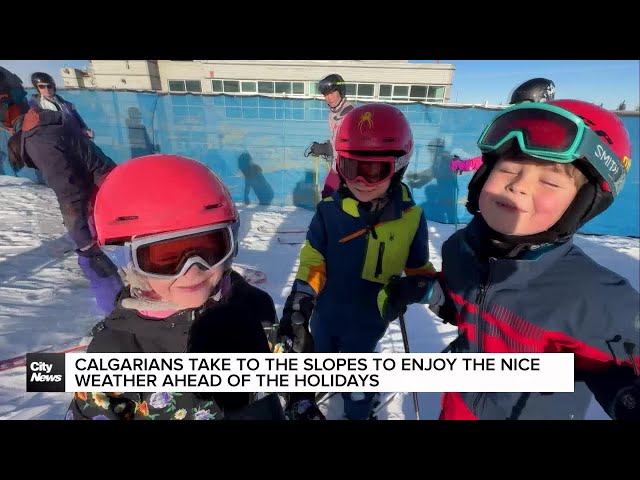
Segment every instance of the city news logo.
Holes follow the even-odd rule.
[[[26,392],[65,392],[65,353],[27,353],[26,378]]]

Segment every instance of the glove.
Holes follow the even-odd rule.
[[[8,150],[8,159],[11,166],[15,173],[16,173],[26,166],[26,162],[21,153],[21,147],[20,145],[22,133],[18,132],[10,138],[7,144]]]
[[[290,353],[293,349],[293,342],[291,338],[287,336],[280,333],[280,323],[275,323],[272,328],[268,330],[267,339],[268,337],[269,348],[272,353]]]
[[[380,314],[385,321],[390,322],[394,320],[406,312],[407,305],[415,303],[422,303],[431,293],[434,283],[437,279],[420,276],[409,276],[401,277],[395,276],[390,279],[388,284],[379,291],[377,301]]]
[[[457,311],[454,303],[450,296],[445,293],[446,288],[443,283],[443,281],[439,276],[438,280],[433,283],[433,288],[429,300],[429,309],[436,315],[443,320],[444,324],[448,323],[455,326],[456,324],[456,313]]]
[[[330,143],[328,142],[320,144],[316,142],[313,142],[309,149],[311,156],[320,156],[322,155],[327,156],[332,156],[333,152]]]
[[[106,256],[98,246],[94,244],[90,249],[84,251],[77,248],[76,252],[79,256],[88,259],[90,268],[100,277],[103,278],[118,274],[118,269],[114,263]]]
[[[454,156],[450,163],[450,169],[452,173],[457,173],[467,171],[467,166],[465,161],[460,159],[458,156]]]
[[[278,335],[281,337],[286,337],[292,341],[292,349],[294,352],[303,353],[313,352],[313,340],[309,330],[309,320],[311,316],[315,302],[312,296],[308,294],[300,292],[292,292],[289,296],[285,304],[283,311],[283,315],[278,325]]]

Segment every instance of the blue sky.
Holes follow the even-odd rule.
[[[60,69],[64,67],[71,67],[85,69],[89,63],[89,60],[0,60],[0,65],[11,71],[20,77],[26,86],[31,87],[30,77],[33,72],[40,71],[48,73],[53,76],[58,86],[62,86],[63,82],[60,73]]]
[[[636,60],[439,60],[440,63],[450,63],[455,65],[451,101],[457,101],[461,103],[482,103],[486,100],[491,104],[508,103],[509,94],[519,84],[530,78],[543,77],[554,81],[556,88],[556,98],[575,98],[599,104],[604,103],[605,108],[614,109],[625,99],[627,110],[635,110],[639,105],[640,77],[640,61]],[[435,62],[435,60],[424,60],[424,62]]]
[[[556,85],[556,97],[576,98],[599,104],[603,103],[606,108],[614,109],[625,99],[628,110],[636,109],[640,102],[640,61],[636,60],[438,60],[442,63],[453,63],[455,67],[451,100],[463,103],[483,103],[487,101],[491,104],[507,103],[509,94],[515,86],[530,78],[541,76],[553,80]],[[30,84],[29,77],[33,71],[44,71],[52,74],[59,84],[63,84],[58,70],[65,66],[83,68],[88,64],[88,60],[0,60],[0,64],[19,75],[26,84]],[[435,60],[412,60],[418,62],[435,62]]]

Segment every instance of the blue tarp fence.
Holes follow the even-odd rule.
[[[323,142],[330,138],[327,123],[328,108],[321,100],[215,95],[205,95],[93,90],[63,90],[58,93],[74,104],[85,121],[95,132],[95,141],[117,164],[138,156],[156,152],[180,154],[203,161],[229,186],[235,201],[283,206],[297,206],[314,209],[329,167],[325,161],[316,157],[304,157],[303,152],[314,141]],[[415,201],[422,206],[428,220],[443,223],[467,223],[471,218],[465,207],[467,187],[473,172],[457,175],[450,173],[448,165],[454,153],[464,159],[479,155],[476,139],[497,111],[491,109],[436,106],[417,104],[397,104],[411,122],[416,146],[408,173],[417,174],[422,180],[412,188]],[[621,116],[630,133],[633,147],[631,168],[623,192],[609,209],[583,227],[581,233],[640,237],[638,144],[640,139],[639,116]],[[6,161],[6,141],[0,141],[0,174],[13,175]],[[23,169],[17,175],[37,179],[34,170]]]

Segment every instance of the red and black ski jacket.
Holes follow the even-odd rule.
[[[456,325],[462,335],[455,343],[454,353],[575,353],[575,391],[571,393],[485,393],[481,392],[447,393],[443,396],[441,419],[584,419],[593,395],[611,417],[640,418],[640,402],[621,413],[615,411],[620,402],[620,394],[631,386],[640,387],[639,379],[631,367],[631,358],[639,366],[640,330],[639,316],[640,296],[626,279],[596,263],[570,240],[562,244],[549,245],[527,251],[515,258],[482,258],[477,252],[479,228],[475,218],[466,228],[457,232],[444,242],[442,249],[443,266],[442,277],[453,312],[448,320]]]

